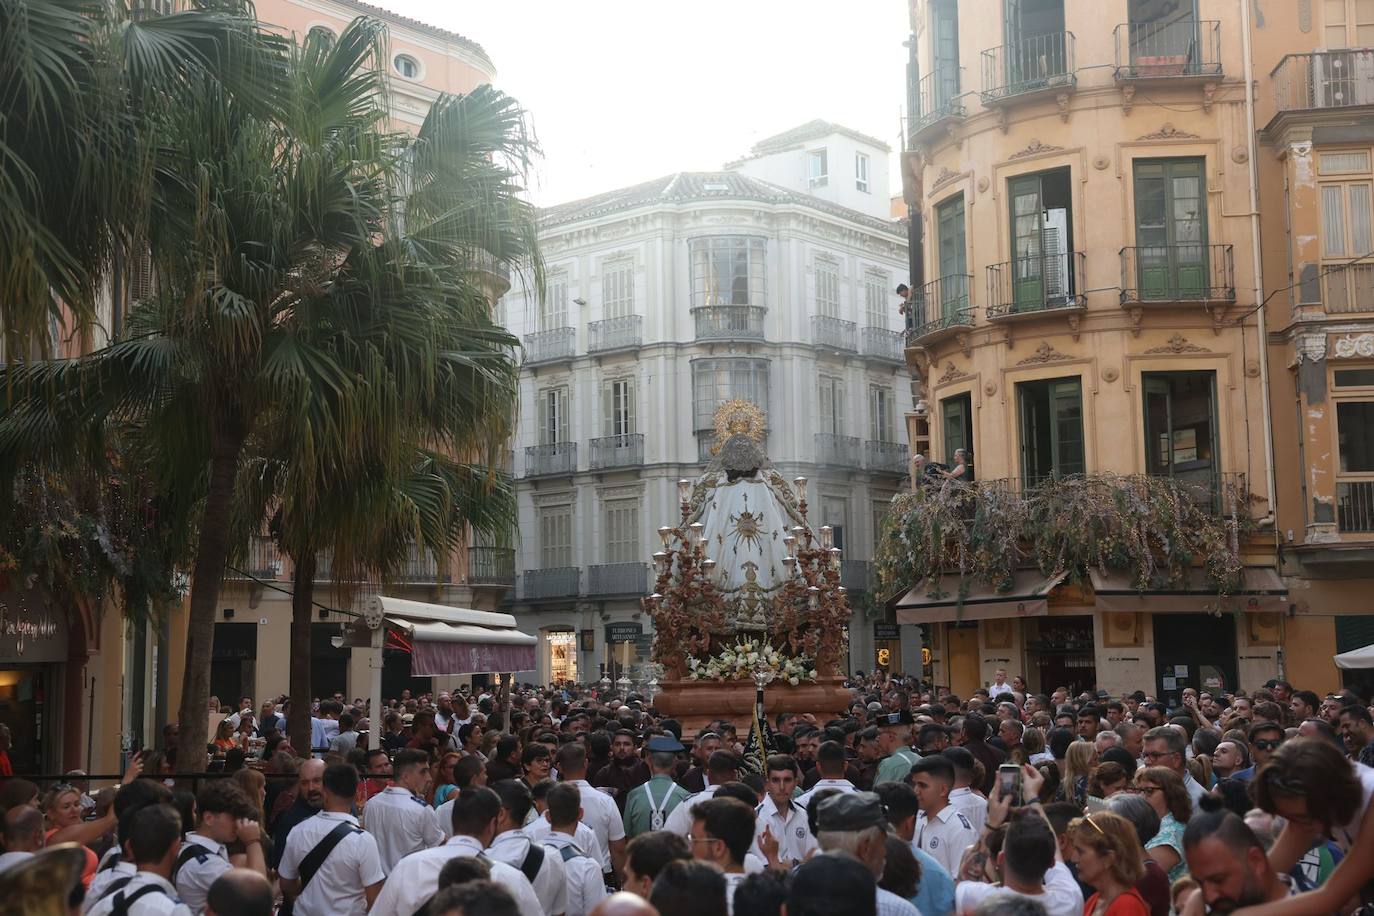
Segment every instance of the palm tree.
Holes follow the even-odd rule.
[[[533,256],[530,210],[520,199],[519,175],[531,150],[516,103],[493,89],[438,101],[415,139],[388,132],[380,23],[360,17],[329,45],[309,39],[286,61],[287,90],[275,114],[246,103],[209,78],[198,82],[189,103],[171,108],[154,158],[153,200],[163,219],[147,227],[159,279],[158,293],[130,313],[130,336],[79,360],[11,365],[0,377],[18,393],[14,409],[0,423],[0,457],[41,441],[68,440],[120,416],[140,422],[160,448],[166,484],[203,494],[191,586],[180,718],[182,747],[204,747],[213,625],[223,571],[232,551],[236,482],[251,442],[281,424],[292,437],[281,490],[300,502],[302,519],[312,519],[320,480],[356,480],[361,467],[398,468],[411,428],[430,431],[430,448],[461,456],[512,412],[515,373],[511,337],[492,322],[471,266],[480,253],[516,264]]]

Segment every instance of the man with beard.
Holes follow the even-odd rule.
[[[319,759],[307,759],[301,763],[298,773],[296,800],[279,817],[274,827],[272,848],[267,863],[273,870],[279,866],[291,830],[298,824],[318,813],[324,806],[323,774],[326,767],[324,761]]]
[[[701,793],[709,784],[709,776],[706,765],[713,753],[722,749],[723,742],[719,734],[708,728],[699,733],[693,745],[691,753],[696,762],[679,780],[679,784],[690,793]]]
[[[816,766],[816,756],[821,740],[821,732],[817,729],[808,727],[804,729],[800,727],[794,732],[794,751],[792,756],[799,769],[799,780],[811,772]]]
[[[1291,893],[1271,867],[1262,845],[1252,830],[1235,814],[1226,810],[1206,810],[1222,803],[1209,795],[1203,802],[1203,813],[1196,814],[1189,820],[1183,836],[1184,853],[1190,874],[1200,888],[1183,907],[1181,916],[1201,916],[1205,913],[1220,914],[1230,913],[1240,908],[1265,904],[1287,897]]]
[[[604,789],[615,799],[619,812],[623,817],[626,800],[631,790],[648,781],[651,776],[648,766],[636,754],[635,733],[627,729],[617,730],[612,738],[610,762],[600,769],[591,782],[594,787]]]

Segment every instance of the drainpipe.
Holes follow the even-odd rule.
[[[1245,85],[1245,106],[1249,178],[1249,204],[1252,240],[1252,268],[1254,279],[1254,294],[1257,305],[1263,302],[1262,265],[1258,203],[1258,152],[1256,138],[1254,84],[1251,41],[1251,0],[1239,0],[1242,23],[1243,61]],[[1259,362],[1262,391],[1263,426],[1268,514],[1259,524],[1273,523],[1276,517],[1276,483],[1274,461],[1273,432],[1267,345],[1267,308],[1262,306],[1257,309],[1257,331],[1259,339]]]

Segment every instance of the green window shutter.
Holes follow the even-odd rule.
[[[1085,469],[1082,417],[1081,388],[1080,380],[1076,378],[1055,381],[1050,387],[1051,410],[1054,424],[1052,440],[1054,449],[1054,468],[1059,475],[1064,476],[1084,473]]]

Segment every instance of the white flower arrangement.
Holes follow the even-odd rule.
[[[797,687],[802,681],[814,681],[818,676],[811,659],[804,657],[790,658],[772,646],[756,640],[745,640],[705,660],[689,656],[687,662],[689,679],[702,680],[748,680],[760,669],[770,672],[773,678]]]

